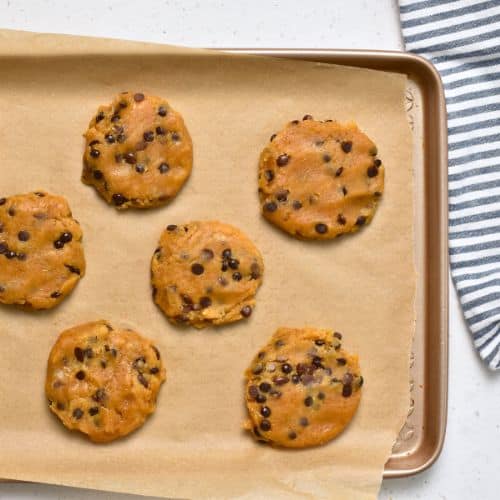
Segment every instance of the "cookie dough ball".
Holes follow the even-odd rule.
[[[263,216],[279,228],[300,239],[331,239],[344,233],[354,232],[371,221],[384,188],[384,167],[378,158],[376,145],[352,122],[344,125],[330,120],[323,122],[315,121],[307,114],[302,121],[292,121],[282,131],[272,136],[270,142],[261,153],[259,165],[259,193]]]
[[[41,191],[0,198],[0,303],[20,305],[32,309],[49,309],[61,302],[72,290],[85,273],[85,262],[82,244],[82,233],[79,223],[73,218],[67,201],[62,197],[49,194]]]
[[[205,221],[176,225],[169,225],[163,233],[151,263],[153,295],[154,300],[171,322],[191,325],[200,328],[210,325],[219,325],[250,317],[255,303],[254,296],[261,283],[264,266],[260,252],[244,233],[233,226],[216,221]]]
[[[48,361],[45,389],[51,411],[56,414],[68,429],[80,431],[88,436],[93,442],[107,442],[128,434],[141,426],[149,415],[154,412],[158,393],[161,385],[165,380],[166,374],[158,348],[149,340],[130,330],[115,329],[108,323],[102,320],[77,326],[63,332],[58,339],[52,349]]]
[[[176,195],[190,175],[193,159],[192,141],[181,115],[173,109],[165,99],[132,92],[124,92],[115,97],[111,105],[99,107],[96,115],[91,121],[85,136],[86,142],[82,180],[86,184],[92,185],[104,199],[118,209],[155,207],[166,203]]]
[[[279,328],[268,343],[257,354],[246,372],[246,401],[249,417],[244,427],[251,431],[257,440],[267,442],[276,447],[302,448],[324,444],[342,432],[352,419],[360,402],[363,379],[360,373],[357,356],[349,354],[341,348],[341,333],[312,328]]]

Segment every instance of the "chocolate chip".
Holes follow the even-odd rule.
[[[267,401],[267,399],[265,395],[259,393],[255,398],[256,402],[261,403],[263,403]]]
[[[101,368],[105,369],[107,367],[107,363],[106,362],[101,360],[100,364],[101,366]]]
[[[160,164],[158,168],[161,174],[164,174],[168,172],[170,167],[169,166],[166,162],[164,162]]]
[[[261,382],[259,386],[260,391],[266,393],[270,391],[272,387],[271,384],[270,384],[266,382]]]
[[[171,134],[171,138],[174,142],[178,142],[180,139],[180,134],[179,136],[178,132],[174,132]]]
[[[271,411],[269,407],[265,406],[262,406],[260,410],[261,415],[264,417],[269,417],[271,415]]]
[[[4,205],[6,202],[6,198],[4,197],[2,198],[0,198],[0,206]]]
[[[282,339],[280,339],[275,342],[275,346],[279,348],[280,347],[284,346],[285,345],[285,341]]]
[[[16,257],[16,253],[13,251],[7,251],[5,254],[6,258],[10,260],[11,259],[15,258]]]
[[[299,123],[299,120],[294,120],[290,122],[291,124],[296,125]]]
[[[79,362],[83,362],[84,360],[84,354],[82,349],[78,347],[75,347],[74,352],[75,357]]]
[[[324,400],[325,398],[325,394],[323,392],[319,392],[317,396],[319,398],[317,399]]]
[[[78,420],[81,419],[84,413],[83,412],[80,408],[77,408],[73,410],[72,415],[74,418]]]
[[[134,100],[135,102],[139,102],[143,101],[145,97],[143,93],[135,93],[134,96]]]
[[[301,417],[299,420],[299,424],[304,427],[308,426],[309,424],[309,422],[307,418],[305,417]]]
[[[288,363],[284,363],[281,367],[282,372],[286,374],[290,373],[293,369],[291,365]]]
[[[206,248],[201,251],[201,256],[203,260],[208,261],[214,258],[214,252],[210,249],[209,249]]]
[[[304,400],[304,405],[308,407],[312,406],[313,404],[313,398],[311,396],[307,396]]]
[[[120,108],[125,109],[128,105],[126,101],[120,101],[119,104]]]
[[[116,139],[117,139],[118,144],[119,143],[124,143],[126,139],[126,136],[123,134],[119,134]]]
[[[157,126],[156,129],[156,134],[159,135],[165,135],[165,129],[163,127],[159,126]]]
[[[72,241],[73,236],[71,232],[64,232],[60,235],[59,240],[64,243],[68,243]]]
[[[277,134],[272,134],[270,138],[270,142],[271,142],[276,138]]]
[[[83,370],[79,370],[75,375],[78,380],[84,380],[85,376],[85,372]]]
[[[296,439],[297,437],[297,435],[295,431],[289,431],[288,434],[288,438],[292,440]]]
[[[374,166],[378,168],[379,167],[381,166],[382,162],[380,159],[375,159],[374,162]]]
[[[95,170],[94,169],[93,174],[94,179],[99,180],[101,180],[103,177],[103,173],[99,170]]]
[[[117,193],[116,193],[112,195],[112,200],[115,206],[120,206],[122,205],[128,201],[126,197],[121,194]]]
[[[326,224],[322,223],[318,223],[315,225],[315,229],[317,233],[322,234],[326,234],[328,230],[328,228]]]
[[[105,116],[103,112],[99,112],[95,119],[96,123],[97,123],[103,120]]]
[[[195,264],[192,264],[191,269],[192,273],[196,275],[200,275],[204,273],[204,268],[201,264],[197,263],[193,263]]]
[[[329,154],[324,154],[322,158],[325,163],[326,163],[330,162],[332,158],[331,157]]]
[[[340,167],[336,170],[335,175],[337,177],[339,177],[342,173],[344,169],[343,167]]]
[[[111,134],[107,134],[105,137],[106,142],[110,144],[116,143],[115,142],[115,137]]]
[[[100,141],[98,140],[94,140],[89,143],[89,147],[94,146],[92,145],[100,144]]]
[[[29,240],[30,238],[30,233],[28,232],[29,231],[23,230],[18,233],[18,239],[21,241],[25,242]]]
[[[160,106],[158,109],[158,115],[164,117],[167,115],[167,110],[164,106]]]
[[[59,411],[61,411],[65,410],[65,405],[63,403],[59,402],[58,402],[56,406]]]
[[[291,378],[292,382],[292,383],[297,384],[300,382],[300,378],[299,375],[295,374],[293,374]]]
[[[272,201],[264,204],[264,210],[268,212],[272,212],[276,211],[278,207],[276,203],[273,201]]]
[[[339,366],[343,366],[346,365],[347,361],[345,358],[337,358],[336,361]]]
[[[252,310],[251,306],[247,305],[243,307],[240,312],[242,315],[242,316],[247,318],[252,314]]]
[[[357,217],[355,224],[358,226],[363,226],[366,222],[366,217],[362,215],[361,215]]]
[[[54,298],[58,298],[62,296],[61,292],[57,291],[54,291],[56,292],[51,293],[50,297],[56,299]]]
[[[351,152],[352,148],[352,141],[344,141],[341,143],[341,147],[344,152],[347,153]]]
[[[342,395],[344,397],[350,397],[352,394],[352,385],[350,384],[345,384],[344,386],[343,384]]]
[[[92,395],[92,399],[97,402],[103,402],[106,397],[106,393],[104,389],[100,388]]]
[[[339,332],[334,332],[333,336],[338,339],[341,340],[342,338],[342,334]]]
[[[302,119],[303,120],[312,120],[313,118],[310,114],[306,114]]]
[[[201,307],[204,309],[210,307],[212,303],[212,301],[209,297],[205,296],[201,297],[199,302]]]
[[[143,135],[144,140],[148,142],[152,142],[154,139],[154,132],[152,131],[145,131]]]
[[[239,261],[236,259],[231,258],[229,259],[228,260],[228,264],[230,268],[234,270],[238,269],[239,265]]]
[[[337,219],[336,219],[338,224],[343,225],[347,224],[346,223],[346,219],[343,214],[338,214]]]
[[[367,176],[371,178],[372,178],[378,175],[378,170],[376,166],[373,165],[367,168]]]
[[[9,207],[8,214],[10,216],[14,216],[16,212],[14,208],[12,206],[10,209]]]
[[[267,181],[270,182],[274,179],[275,176],[273,171],[269,170],[266,170],[264,173],[264,175]]]
[[[91,407],[88,411],[88,412],[90,416],[94,416],[99,412],[99,408],[97,407]]]
[[[252,373],[256,375],[261,374],[264,368],[262,364],[263,363],[258,363],[253,367],[252,372]]]
[[[284,376],[275,376],[274,378],[273,376],[273,381],[276,385],[281,386],[279,385],[284,385],[289,382],[290,379],[288,377]]]
[[[260,423],[260,429],[263,431],[269,431],[271,428],[271,424],[269,420],[265,419]]]
[[[168,225],[166,229],[171,232],[171,231],[175,231],[177,229],[177,225],[171,224],[169,225]]]
[[[136,172],[141,174],[145,172],[145,167],[141,164],[137,164],[135,168]]]
[[[93,158],[98,158],[100,155],[100,151],[95,149],[91,149],[90,152],[90,156]]]
[[[345,196],[346,196],[348,192],[347,188],[344,186],[342,187],[342,191],[344,195]]]
[[[280,167],[282,167],[288,164],[290,157],[286,154],[280,154],[276,160],[276,164]]]
[[[235,281],[240,281],[242,278],[242,276],[240,272],[234,272],[232,275],[232,279]]]
[[[377,197],[381,197],[382,195],[382,193],[377,191],[378,192],[374,192],[374,196]]]
[[[139,373],[137,377],[138,381],[146,388],[148,387],[148,382],[142,373]]]
[[[251,271],[251,279],[255,279],[254,280],[259,278],[261,274],[261,272],[259,264],[255,262],[253,262],[250,269]]]
[[[283,202],[287,201],[288,196],[289,192],[288,190],[281,190],[276,193],[276,199],[281,202]]]
[[[125,161],[129,164],[135,164],[137,161],[135,153],[131,152],[127,152],[124,157]]]
[[[321,346],[325,344],[325,341],[322,339],[317,339],[316,338],[315,343],[317,346]]]
[[[190,296],[186,295],[182,295],[181,297],[184,304],[191,305],[195,304],[193,302],[193,301]]]

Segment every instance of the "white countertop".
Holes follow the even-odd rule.
[[[109,37],[201,47],[363,48],[401,50],[403,46],[399,29],[397,2],[393,0],[294,0],[284,1],[260,0],[247,1],[239,0],[197,0],[142,1],[122,0],[108,1],[88,0],[81,2],[66,0],[0,0],[0,28]],[[481,364],[473,348],[452,288],[451,287],[450,312],[450,375],[448,428],[443,452],[437,462],[429,470],[411,478],[383,481],[380,499],[470,499],[493,500],[500,498],[499,459],[500,429],[500,373],[492,373]],[[33,484],[0,484],[0,499],[92,499],[133,500],[139,497]]]

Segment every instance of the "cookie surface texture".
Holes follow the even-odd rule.
[[[49,309],[61,302],[72,290],[85,273],[85,262],[82,244],[82,231],[77,221],[73,219],[69,205],[63,197],[53,195],[40,191],[6,197],[0,197],[0,303],[20,305],[28,309]]]
[[[345,352],[341,346],[341,334],[328,330],[309,328],[279,328],[268,343],[257,354],[245,374],[247,380],[245,395],[249,418],[244,425],[257,439],[279,447],[302,448],[324,444],[342,432],[352,419],[359,405],[363,381],[356,356]]]
[[[267,220],[288,233],[300,239],[332,239],[342,234],[356,231],[371,221],[384,189],[384,167],[378,158],[376,145],[353,123],[341,124],[334,121],[319,122],[306,115],[303,120],[290,122],[283,130],[273,136],[261,154],[259,164],[259,192],[262,214]]]
[[[230,225],[216,221],[203,221],[177,225],[169,225],[161,236],[159,245],[153,256],[151,264],[153,295],[154,300],[171,322],[179,324],[189,324],[198,328],[202,328],[211,324],[219,325],[250,317],[255,304],[254,296],[261,283],[264,266],[260,252],[248,237],[238,229]]]
[[[139,334],[130,330],[115,329],[104,320],[78,325],[63,332],[59,337],[52,349],[48,361],[45,388],[50,410],[55,413],[68,429],[80,431],[88,436],[93,442],[107,442],[128,434],[142,425],[147,417],[155,410],[157,395],[166,375],[159,350],[152,342]]]
[[[165,204],[177,194],[189,176],[192,168],[193,158],[192,140],[181,115],[173,109],[165,99],[132,92],[124,92],[115,97],[111,105],[101,106],[92,120],[84,136],[86,140],[82,181],[93,186],[106,201],[118,209],[135,208],[148,208]]]

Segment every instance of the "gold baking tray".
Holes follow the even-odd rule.
[[[448,274],[447,219],[447,145],[445,101],[439,75],[430,63],[417,56],[400,52],[352,50],[222,49],[231,52],[291,58],[369,68],[406,74],[408,78],[407,101],[408,118],[414,135],[415,216],[416,267],[417,273],[416,326],[411,365],[411,398],[408,418],[393,448],[393,452],[385,467],[384,477],[402,477],[418,473],[431,465],[439,455],[443,444],[446,426],[448,363]]]
[[[406,74],[408,81],[406,100],[409,121],[414,135],[415,225],[417,285],[416,310],[416,329],[411,360],[411,402],[407,420],[400,433],[384,471],[384,478],[404,477],[418,473],[432,465],[439,455],[444,441],[447,413],[448,361],[448,251],[447,134],[445,99],[439,74],[429,62],[418,56],[402,52],[355,50],[250,49],[222,49],[231,52],[281,57],[361,67]]]

